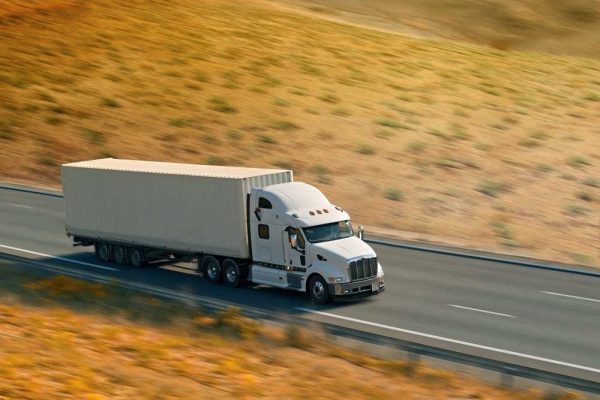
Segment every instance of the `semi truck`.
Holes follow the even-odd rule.
[[[323,304],[335,299],[346,299],[370,296],[384,291],[384,272],[373,249],[363,240],[363,227],[354,230],[349,214],[341,207],[333,204],[314,186],[293,180],[293,172],[289,170],[186,164],[107,158],[63,164],[61,170],[66,216],[66,233],[75,246],[94,246],[96,257],[106,263],[126,264],[139,268],[151,261],[162,260],[197,262],[198,271],[210,282],[235,287],[248,283],[268,285],[307,293],[315,303]]]

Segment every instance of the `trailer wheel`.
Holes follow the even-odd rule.
[[[201,269],[203,272],[205,278],[209,281],[213,283],[220,283],[223,277],[221,264],[220,264],[218,259],[213,256],[204,256],[201,261]]]
[[[113,257],[114,261],[118,264],[127,264],[128,260],[126,248],[123,246],[114,246],[112,250],[113,250]]]
[[[144,266],[145,262],[143,253],[141,249],[136,247],[135,248],[131,248],[129,251],[129,259],[132,266],[136,268],[140,268]]]
[[[325,304],[329,302],[331,298],[329,293],[328,286],[324,279],[320,276],[317,275],[312,278],[309,284],[309,294],[313,302],[317,304]]]
[[[95,244],[96,254],[97,256],[102,262],[107,263],[111,261],[111,249],[109,244],[103,243],[97,243]]]
[[[244,265],[240,265],[235,261],[228,258],[223,261],[224,279],[226,285],[230,287],[238,287],[244,283],[247,278],[247,269]]]

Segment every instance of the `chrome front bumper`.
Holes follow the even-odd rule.
[[[346,283],[335,283],[329,284],[329,294],[335,298],[358,297],[364,297],[381,293],[385,290],[384,279],[383,277],[377,277]]]

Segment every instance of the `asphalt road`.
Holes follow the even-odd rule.
[[[151,266],[141,270],[99,263],[89,248],[73,247],[65,236],[63,200],[57,197],[0,189],[0,253],[46,262],[83,273],[89,273],[199,296],[217,301],[225,301],[270,312],[288,313],[294,318],[306,318],[411,341],[600,382],[600,278],[524,267],[507,264],[380,245],[374,245],[386,273],[386,292],[359,302],[317,308],[302,294],[259,286],[234,289],[211,285],[197,275],[191,264]]]

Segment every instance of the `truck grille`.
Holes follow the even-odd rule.
[[[352,281],[360,280],[370,278],[376,276],[377,272],[377,260],[376,256],[371,258],[363,258],[349,263],[350,271],[350,277]]]

